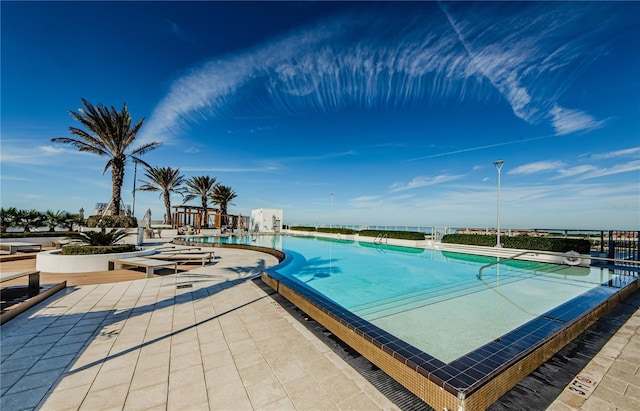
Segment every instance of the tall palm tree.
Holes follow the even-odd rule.
[[[208,215],[207,208],[208,196],[216,185],[216,178],[207,176],[195,176],[185,181],[186,186],[185,189],[187,194],[184,199],[184,203],[185,203],[195,198],[200,197],[203,210],[203,226],[208,228]]]
[[[177,193],[183,196],[183,190],[181,186],[184,182],[184,176],[180,175],[179,169],[174,169],[170,167],[153,167],[147,166],[145,173],[145,177],[150,181],[139,180],[143,185],[137,190],[153,192],[159,191],[161,192],[160,196],[164,198],[164,202],[167,224],[172,225],[171,212],[171,204],[170,197],[171,193]]]
[[[110,158],[103,171],[103,175],[110,167],[112,174],[112,190],[111,207],[112,215],[120,215],[121,193],[127,159],[132,159],[146,165],[138,156],[142,155],[158,147],[161,142],[150,142],[134,149],[132,145],[144,121],[144,117],[133,125],[131,116],[128,111],[126,102],[123,106],[122,111],[118,112],[114,107],[108,108],[102,104],[94,106],[83,98],[82,100],[84,107],[75,112],[68,110],[72,117],[83,125],[86,131],[75,127],[69,127],[70,133],[79,138],[69,137],[52,138],[52,142],[57,142],[74,145],[80,151],[85,151]]]
[[[231,201],[237,197],[236,193],[231,187],[219,184],[215,186],[210,195],[211,200],[214,205],[219,205],[220,211],[222,215],[224,225],[228,225],[227,216],[227,211],[228,205],[235,205]]]

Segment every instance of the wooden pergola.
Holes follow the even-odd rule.
[[[224,226],[228,228],[245,230],[249,228],[250,224],[250,216],[234,215],[228,214],[223,216],[218,209],[206,208],[207,220],[205,224],[205,208],[197,206],[181,205],[172,207],[176,210],[172,214],[172,228],[177,229],[190,227],[198,231],[204,228],[208,227],[220,229]]]

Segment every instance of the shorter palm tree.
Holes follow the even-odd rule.
[[[48,210],[43,213],[44,220],[44,224],[49,227],[49,232],[54,232],[56,227],[64,227],[67,219],[69,218],[70,214],[65,211],[59,210],[55,212],[51,210]]]
[[[15,227],[16,225],[19,212],[15,207],[10,207],[8,208],[0,208],[0,232],[5,233],[8,228]]]
[[[213,204],[219,206],[222,217],[222,225],[228,225],[228,216],[227,218],[228,210],[228,205],[235,205],[231,201],[237,197],[236,193],[231,187],[219,184],[215,186],[210,195]]]
[[[43,226],[45,221],[44,217],[42,213],[34,209],[30,210],[19,210],[18,212],[16,224],[18,228],[23,228],[24,232],[27,233],[31,232],[32,229],[37,228]]]
[[[167,224],[172,225],[171,210],[171,204],[170,197],[171,193],[176,193],[183,195],[184,190],[181,186],[184,181],[184,177],[180,173],[179,169],[174,169],[170,167],[155,167],[147,166],[145,173],[145,177],[150,181],[139,180],[143,185],[137,190],[153,192],[160,191],[160,196],[164,198],[164,202]]]
[[[186,186],[185,190],[187,194],[184,199],[185,203],[195,198],[200,198],[203,211],[203,220],[202,227],[208,227],[208,215],[207,209],[208,197],[216,185],[216,178],[207,176],[195,176],[185,181]]]

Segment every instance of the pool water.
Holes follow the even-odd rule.
[[[601,269],[522,261],[509,261],[486,268],[480,281],[477,276],[480,266],[496,261],[494,257],[484,257],[448,252],[309,237],[267,236],[247,236],[208,240],[259,245],[278,249],[287,253],[287,259],[274,269],[277,273],[311,289],[363,319],[445,363],[450,362],[502,336],[589,291],[600,299],[616,293],[616,289],[600,285],[612,280],[615,275]]]

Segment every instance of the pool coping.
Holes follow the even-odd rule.
[[[632,275],[625,277],[616,289],[600,285],[532,320],[499,338],[449,363],[445,363],[416,348],[352,313],[320,294],[276,272],[281,265],[263,272],[261,280],[297,306],[428,404],[437,409],[473,410],[486,408],[547,360],[599,318],[640,287],[640,279]],[[592,301],[594,296],[602,297],[598,302]]]

